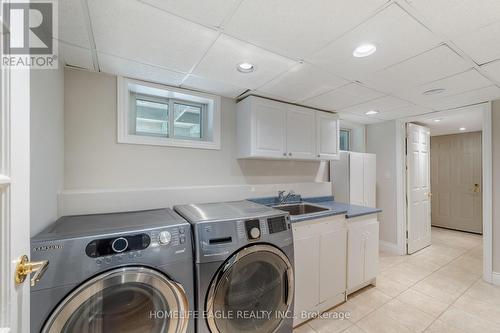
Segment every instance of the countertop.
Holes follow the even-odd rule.
[[[291,200],[287,202],[288,204],[292,203],[305,202],[331,209],[330,210],[309,215],[297,216],[289,216],[292,223],[338,215],[345,215],[346,219],[362,216],[374,214],[381,212],[381,209],[361,206],[338,202],[336,202],[332,196],[317,197],[300,199],[300,196],[294,196]],[[271,197],[269,198],[265,198],[249,199],[249,201],[269,206],[277,205],[276,198]]]

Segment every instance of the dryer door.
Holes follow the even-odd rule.
[[[41,333],[75,333],[106,333],[121,332],[183,333],[187,330],[188,318],[188,300],[182,287],[157,271],[142,267],[126,267],[112,270],[97,276],[79,287],[67,296],[55,310],[43,328]]]
[[[258,244],[240,250],[227,260],[219,270],[211,283],[206,300],[207,319],[211,332],[216,333],[251,332],[270,333],[279,328],[282,322],[293,314],[288,313],[291,307],[294,289],[293,270],[291,263],[285,254],[274,246]]]

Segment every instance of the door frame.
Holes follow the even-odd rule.
[[[433,117],[444,117],[452,114],[459,110],[474,107],[481,108],[483,116],[482,143],[482,161],[483,181],[482,185],[483,193],[483,279],[490,283],[496,283],[500,285],[500,281],[493,280],[492,261],[492,225],[493,221],[492,212],[493,208],[492,187],[493,178],[492,173],[492,102],[487,102],[471,106],[450,110],[431,113]],[[428,118],[429,114],[426,115],[399,119],[395,121],[396,141],[396,185],[397,207],[397,244],[398,254],[402,255],[406,255],[406,242],[407,220],[406,193],[407,189],[406,182],[406,171],[405,164],[406,158],[405,154],[406,124],[424,118]]]

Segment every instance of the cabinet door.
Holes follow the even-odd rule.
[[[321,234],[320,239],[320,303],[328,300],[346,291],[346,270],[347,230],[345,227],[340,229],[327,231]]]
[[[379,253],[379,221],[373,221],[363,227],[365,235],[364,273],[364,281],[370,280],[376,277],[378,273]]]
[[[349,168],[350,176],[349,174],[350,183],[349,187],[350,193],[350,203],[357,205],[364,205],[364,159],[362,153],[350,153]]]
[[[320,159],[337,159],[339,150],[339,123],[337,115],[325,112],[317,111],[316,114],[316,123],[317,157]]]
[[[285,115],[286,109],[284,104],[257,98],[252,102],[252,114],[253,130],[252,134],[253,146],[253,155],[262,157],[279,158],[283,158],[285,153],[285,142],[286,138],[285,133]]]
[[[349,228],[348,235],[348,244],[347,248],[348,256],[348,260],[347,289],[349,290],[363,283],[364,282],[365,248],[365,236],[364,229],[360,227]]]
[[[296,313],[303,311],[307,311],[312,309],[319,304],[319,272],[320,268],[319,253],[319,235],[314,233],[313,227],[309,226],[294,227],[294,252],[295,274],[295,303],[294,305]]]
[[[289,106],[286,115],[286,149],[288,157],[300,159],[315,159],[315,144],[316,140],[315,135],[315,112],[309,109],[296,106]]]
[[[364,159],[363,168],[363,173],[364,201],[364,206],[372,207],[376,207],[376,155],[372,154],[363,154],[363,161]]]

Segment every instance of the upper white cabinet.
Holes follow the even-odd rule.
[[[325,112],[316,111],[316,125],[317,147],[317,157],[321,159],[337,159],[339,150],[339,120],[338,115]]]
[[[339,135],[338,116],[334,114],[265,99],[251,95],[238,103],[237,118],[238,158],[261,158],[310,160],[333,159],[337,158],[339,149]]]
[[[315,124],[315,113],[306,108],[295,106],[288,106],[286,114],[286,144],[288,157],[300,159],[315,159],[316,155]]]

